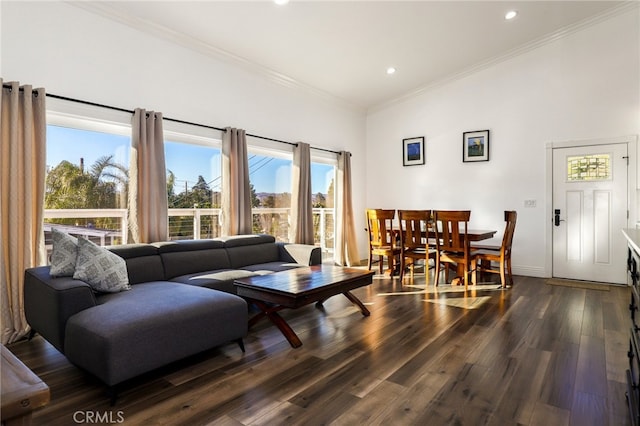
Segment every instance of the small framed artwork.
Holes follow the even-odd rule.
[[[489,129],[480,131],[464,132],[463,135],[463,162],[470,162],[489,161],[490,134]]]
[[[403,166],[420,165],[425,164],[424,137],[415,137],[411,138],[403,139]]]

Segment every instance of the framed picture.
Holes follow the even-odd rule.
[[[403,166],[421,165],[425,164],[424,141],[424,137],[415,137],[411,138],[403,139]]]
[[[463,162],[470,162],[487,161],[489,160],[490,134],[489,130],[481,130],[483,131],[463,132]]]

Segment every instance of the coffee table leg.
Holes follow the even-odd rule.
[[[370,316],[370,312],[363,304],[358,298],[348,291],[343,293],[347,299],[360,308],[361,312],[362,312],[363,316]]]
[[[277,312],[284,308],[281,306],[272,306],[268,305],[263,302],[255,300],[251,301],[262,311],[252,318],[249,322],[250,327],[254,325],[257,321],[265,316],[278,328],[293,348],[297,348],[301,346],[302,342],[290,326]]]

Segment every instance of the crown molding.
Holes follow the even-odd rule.
[[[387,108],[396,104],[402,103],[430,91],[450,83],[461,79],[493,66],[564,38],[582,30],[600,23],[619,15],[635,10],[640,10],[640,2],[636,1],[628,1],[608,9],[597,15],[588,18],[541,37],[503,53],[478,63],[459,72],[420,87],[401,96],[382,102],[367,109],[367,114],[373,113]]]
[[[366,107],[358,105],[302,82],[270,68],[251,61],[243,57],[212,45],[199,39],[171,29],[165,26],[157,24],[145,19],[121,13],[113,7],[106,3],[89,1],[65,1],[65,3],[110,20],[115,21],[142,32],[173,43],[202,54],[206,56],[226,62],[262,76],[268,80],[282,86],[311,94],[333,104],[355,112],[366,113]]]

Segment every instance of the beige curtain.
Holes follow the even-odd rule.
[[[295,148],[293,154],[292,183],[291,216],[290,241],[301,244],[314,244],[313,223],[313,212],[311,186],[311,172],[310,145],[305,143],[299,142]]]
[[[129,223],[132,241],[138,243],[145,243],[163,241],[168,240],[168,207],[162,114],[152,111],[148,112],[143,109],[136,109],[133,115],[130,165],[129,176]]]
[[[223,235],[252,234],[251,195],[250,191],[246,136],[245,130],[227,127],[222,139],[222,207],[223,225],[222,229]]]
[[[340,265],[353,266],[359,264],[360,260],[358,253],[355,229],[355,218],[352,205],[351,166],[350,162],[351,154],[342,150],[338,159],[337,181],[336,232],[335,262]]]
[[[34,89],[27,85],[20,87],[18,82],[3,83],[1,78],[2,87],[0,105],[1,132],[0,161],[0,289],[2,344],[10,343],[25,335],[29,329],[24,313],[23,291],[25,269],[46,263],[43,226],[46,148],[46,113],[44,89]]]

